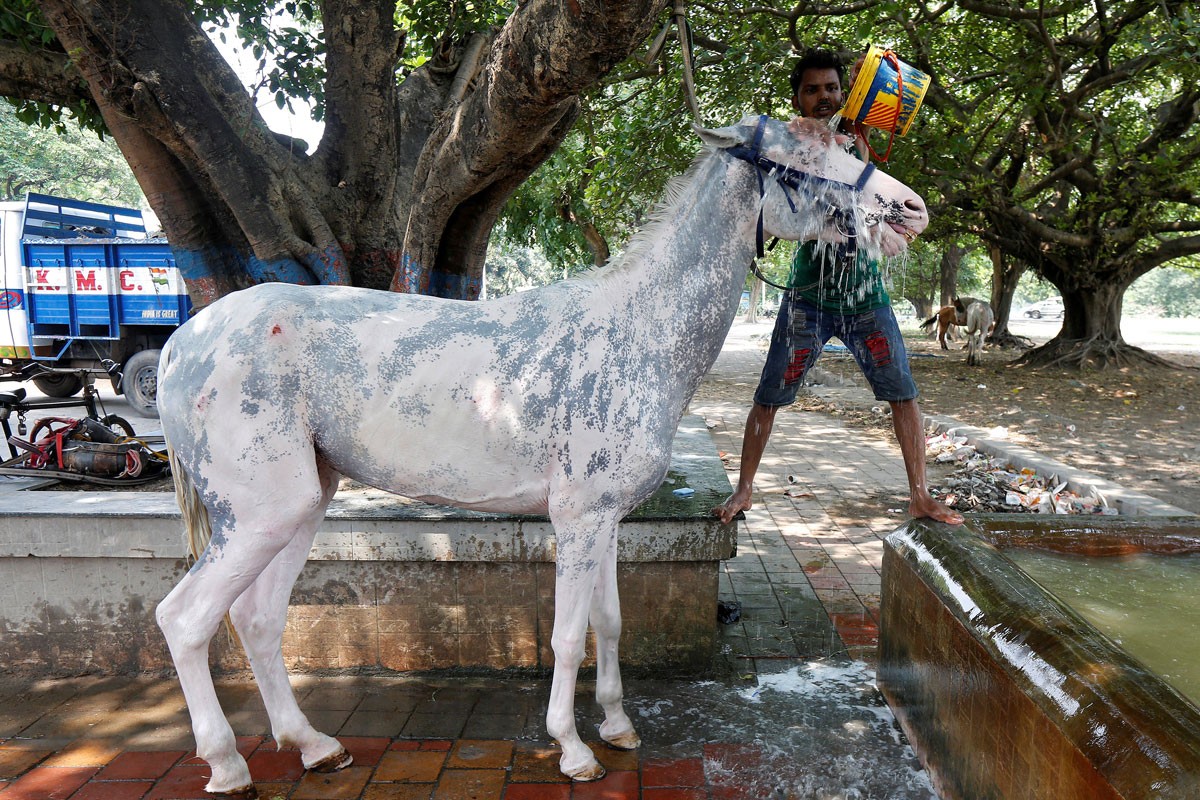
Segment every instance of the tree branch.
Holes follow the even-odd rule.
[[[87,83],[74,67],[66,54],[44,50],[32,50],[10,41],[0,40],[0,96],[36,101],[59,106],[70,106],[92,98]]]
[[[459,275],[482,245],[478,240],[456,242],[453,259],[441,245],[439,232],[461,205],[484,219],[494,219],[503,202],[519,182],[550,153],[565,134],[578,111],[578,95],[619,63],[650,34],[664,0],[640,0],[637,4],[615,0],[579,0],[566,6],[552,0],[529,0],[517,7],[493,42],[474,91],[442,119],[424,152],[416,169],[414,196],[420,198],[409,211],[404,256],[424,270]],[[524,152],[513,147],[514,137],[527,143]]]

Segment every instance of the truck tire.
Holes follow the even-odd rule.
[[[160,349],[138,351],[126,361],[122,369],[122,391],[130,405],[135,411],[143,416],[158,417],[156,401],[157,391],[157,373]]]
[[[71,373],[46,373],[32,379],[38,390],[49,397],[60,398],[65,398],[73,396],[81,390],[83,385],[82,380],[79,375]]]

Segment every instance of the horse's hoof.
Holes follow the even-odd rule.
[[[612,736],[611,738],[601,737],[606,744],[616,750],[629,751],[635,750],[639,748],[641,744],[640,738],[634,729],[626,732]]]
[[[331,755],[321,760],[308,768],[310,771],[320,773],[331,773],[342,769],[350,765],[354,758],[344,748],[338,752]]]
[[[602,779],[606,774],[605,768],[598,762],[594,762],[590,765],[585,767],[574,773],[567,773],[573,782],[593,782]]]
[[[257,800],[259,795],[255,786],[252,784],[236,789],[227,791],[215,792],[207,792],[212,797],[221,800]]]

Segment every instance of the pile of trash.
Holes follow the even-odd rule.
[[[954,463],[958,465],[953,474],[947,477],[942,486],[930,487],[931,494],[953,509],[964,512],[993,513],[1025,513],[1103,515],[1117,515],[1118,511],[1098,492],[1086,497],[1068,489],[1065,481],[1059,482],[1056,477],[1045,477],[1028,468],[1016,470],[1011,465],[979,451],[963,436],[951,436],[941,433],[926,438],[927,456],[939,463]]]

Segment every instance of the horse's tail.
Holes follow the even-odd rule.
[[[192,562],[198,561],[210,542],[212,530],[208,512],[191,478],[181,464],[169,442],[167,446],[169,464],[171,469],[177,503],[180,509],[185,531],[185,541]]]
[[[967,308],[968,350],[967,364],[974,366],[982,363],[982,354],[985,338],[994,322],[994,316],[990,305],[983,301],[975,301]]]
[[[928,319],[921,323],[919,327],[924,330],[928,330],[937,322],[938,318],[938,314],[935,314]]]
[[[185,540],[192,564],[199,559],[211,540],[211,524],[207,510],[193,481],[179,460],[168,438],[166,442],[167,454],[172,476],[177,504],[180,510],[184,526]],[[159,362],[159,386],[162,385],[162,375],[172,359],[173,354],[172,339],[163,346]]]
[[[982,362],[983,336],[982,332],[977,331],[969,334],[967,364],[971,366],[979,366]]]

